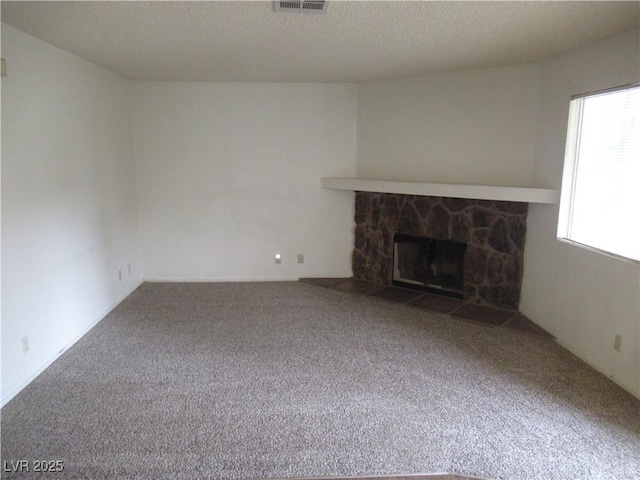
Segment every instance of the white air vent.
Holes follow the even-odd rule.
[[[325,13],[328,6],[329,0],[275,0],[274,3],[275,7],[275,11],[284,11],[302,13]]]

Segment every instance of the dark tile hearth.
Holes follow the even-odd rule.
[[[504,324],[515,316],[517,312],[504,310],[500,310],[480,305],[470,304],[466,304],[451,313],[454,316],[465,319],[493,325],[502,325]]]
[[[334,286],[339,283],[343,282],[350,279],[347,277],[322,277],[320,278],[300,278],[299,281],[316,285],[325,287],[329,287]]]
[[[335,284],[332,288],[334,288],[337,290],[348,293],[365,294],[370,294],[376,291],[380,290],[385,287],[372,283],[352,278]]]
[[[388,287],[374,292],[369,295],[379,298],[399,303],[406,303],[411,302],[420,298],[423,294],[419,292],[396,287]]]
[[[519,312],[515,310],[498,309],[466,302],[458,299],[394,287],[389,287],[353,278],[301,278],[300,281],[306,283],[347,293],[363,295],[427,310],[448,314],[454,319],[459,319],[481,323],[488,326],[509,328],[520,332],[549,338],[553,338],[550,334]]]
[[[547,337],[552,338],[552,335],[542,328],[537,325],[525,316],[519,312],[508,322],[504,326],[508,328],[512,328],[521,331],[527,332],[533,334]]]
[[[429,310],[445,313],[449,313],[463,305],[463,301],[459,299],[429,294],[425,294],[425,295],[412,302],[411,305]]]

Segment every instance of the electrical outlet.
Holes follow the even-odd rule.
[[[298,264],[304,264],[304,255],[302,254],[298,254],[297,256],[297,260]]]
[[[121,282],[123,278],[122,274],[122,270],[118,270],[118,280]]]
[[[132,268],[131,263],[128,263],[128,272],[130,276],[132,273]]]
[[[29,343],[28,336],[23,336],[21,340],[22,349],[23,353],[27,353],[29,350]]]
[[[275,263],[279,265],[280,264],[282,263],[282,259],[281,254],[275,254]]]
[[[614,341],[614,350],[615,350],[619,352],[621,351],[621,347],[622,337],[620,334],[615,334]]]

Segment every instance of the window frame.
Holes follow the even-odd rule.
[[[592,91],[571,96],[567,127],[559,210],[556,237],[558,241],[590,251],[636,265],[640,265],[640,260],[626,256],[577,241],[568,237],[571,231],[571,223],[570,219],[573,210],[572,206],[574,201],[578,172],[580,138],[582,131],[582,119],[584,111],[584,102],[580,102],[579,107],[574,109],[574,101],[577,100],[640,87],[640,82],[632,83],[604,89]],[[579,117],[576,124],[575,116]]]

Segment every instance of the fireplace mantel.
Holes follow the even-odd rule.
[[[321,178],[321,188],[329,189],[398,194],[472,199],[551,204],[557,203],[557,190],[542,188],[484,185],[414,182],[377,180],[354,178]]]

